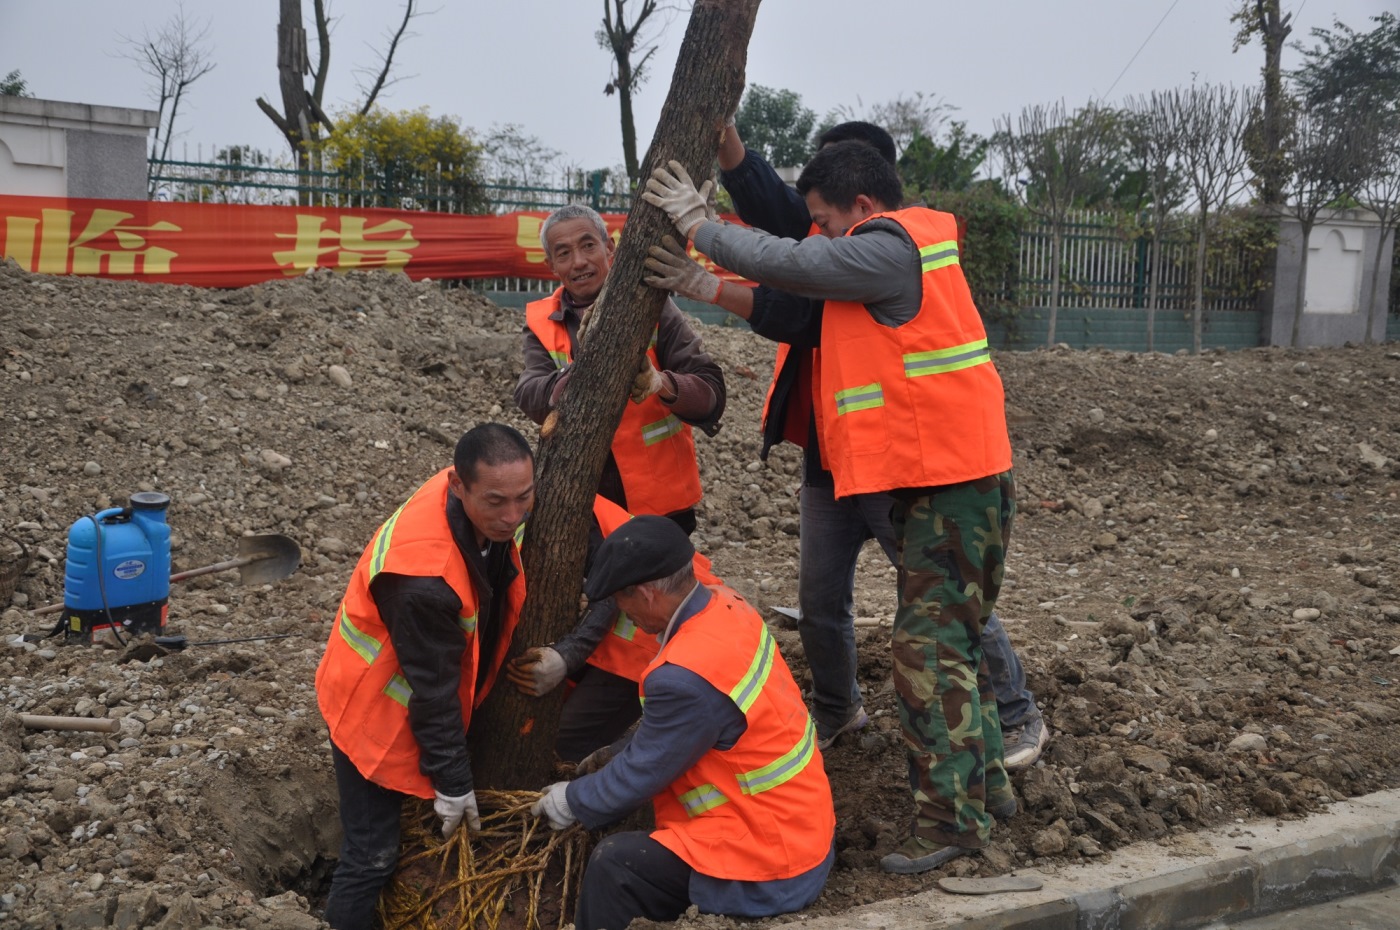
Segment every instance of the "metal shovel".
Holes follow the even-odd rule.
[[[208,574],[238,569],[240,583],[252,585],[273,583],[289,576],[300,566],[301,550],[298,544],[289,537],[277,533],[239,537],[237,558],[173,574],[169,577],[172,583]],[[33,610],[34,615],[56,613],[64,608],[61,602]]]

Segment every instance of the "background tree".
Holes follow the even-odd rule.
[[[151,142],[147,169],[149,198],[156,195],[157,164],[168,160],[180,108],[190,87],[216,66],[209,58],[211,50],[206,41],[209,29],[208,23],[193,23],[187,19],[182,2],[172,17],[154,33],[147,28],[139,37],[122,37],[124,56],[135,62],[140,70],[151,79],[150,95],[157,107],[157,120]]]
[[[309,168],[310,147],[335,128],[323,106],[331,52],[331,25],[325,0],[313,0],[313,12],[317,38],[317,55],[314,73],[311,66],[301,0],[279,0],[278,51],[277,59],[282,105],[280,112],[260,96],[255,102],[283,134],[302,171]],[[371,77],[369,85],[361,88],[363,99],[356,112],[365,116],[374,106],[380,93],[390,84],[394,58],[412,20],[417,15],[416,0],[405,0],[403,15],[397,28],[386,36],[386,45],[376,68],[359,71]],[[311,88],[306,87],[305,77],[312,75]]]
[[[1254,174],[1258,181],[1259,198],[1265,205],[1276,205],[1282,202],[1287,170],[1283,157],[1282,148],[1287,130],[1286,124],[1288,108],[1284,90],[1281,60],[1284,45],[1292,30],[1292,14],[1282,14],[1279,0],[1241,0],[1230,20],[1239,25],[1233,47],[1236,52],[1257,36],[1263,45],[1265,60],[1262,70],[1262,93],[1253,99],[1263,107],[1249,134],[1249,153]]]
[[[1357,192],[1367,172],[1367,164],[1373,156],[1369,128],[1365,115],[1356,108],[1325,108],[1304,107],[1293,122],[1288,147],[1290,189],[1285,211],[1299,223],[1299,261],[1290,346],[1299,347],[1302,318],[1306,309],[1305,298],[1310,235],[1322,210]]]
[[[1210,222],[1213,212],[1221,208],[1243,187],[1248,156],[1242,137],[1258,98],[1257,94],[1225,86],[1209,85],[1174,90],[1169,97],[1170,120],[1179,128],[1179,162],[1194,197],[1198,227],[1192,305],[1193,353],[1201,352],[1204,303],[1204,289]]]
[[[967,133],[965,122],[953,121],[943,142],[920,133],[915,135],[898,159],[898,167],[904,184],[916,191],[966,191],[972,186],[989,150],[990,140],[974,133]]]
[[[587,336],[574,358],[570,387],[541,431],[536,473],[537,503],[526,529],[523,555],[530,586],[519,627],[513,639],[512,657],[531,644],[552,642],[570,630],[576,618],[591,508],[601,471],[638,364],[667,295],[642,283],[647,248],[675,232],[666,214],[637,197],[632,204],[607,283],[596,302]],[[760,0],[696,0],[654,139],[643,166],[647,171],[674,158],[701,184],[711,174],[720,137],[715,128],[736,109],[744,83],[746,51]],[[474,740],[473,768],[479,788],[536,788],[550,780],[561,693],[541,699],[522,696],[513,686],[494,687],[472,724],[485,738]]]
[[[1376,27],[1365,33],[1358,32],[1335,20],[1333,29],[1314,29],[1311,33],[1317,44],[1303,51],[1304,64],[1289,76],[1306,106],[1337,112],[1358,111],[1365,115],[1372,154],[1366,174],[1354,196],[1359,204],[1377,215],[1380,226],[1367,305],[1368,313],[1367,342],[1372,341],[1372,332],[1385,312],[1386,296],[1379,292],[1380,271],[1387,235],[1395,230],[1400,213],[1400,18],[1389,12],[1371,18]]]
[[[494,185],[522,187],[536,186],[567,173],[561,163],[563,153],[544,144],[538,137],[528,134],[520,124],[507,123],[502,125],[494,124],[481,140],[482,160],[482,177]]]
[[[1149,266],[1150,272],[1146,311],[1146,335],[1147,351],[1154,351],[1155,319],[1161,273],[1161,247],[1164,234],[1174,210],[1181,205],[1183,180],[1175,164],[1182,129],[1167,95],[1153,92],[1130,101],[1127,110],[1129,114],[1128,127],[1130,144],[1143,171],[1144,183],[1148,197],[1150,249]]]
[[[676,7],[654,0],[603,0],[604,19],[601,28],[594,34],[599,46],[612,55],[612,74],[603,92],[608,95],[617,94],[619,99],[621,132],[625,165],[629,179],[634,186],[639,176],[633,103],[634,94],[648,75],[647,66],[659,47],[660,37]]]
[[[855,105],[842,104],[828,111],[817,126],[816,136],[841,122],[860,120],[874,123],[890,133],[895,143],[897,158],[918,136],[933,140],[940,136],[943,126],[956,107],[921,91],[907,97],[902,94],[892,100],[875,104],[867,108],[858,97]]]
[[[6,74],[0,81],[0,96],[10,96],[25,97],[34,96],[27,90],[27,83],[23,78],[20,71],[16,69]]]
[[[1068,113],[1062,101],[1054,104],[1026,106],[1014,122],[1009,115],[997,120],[994,143],[1002,158],[1006,186],[1032,212],[1051,224],[1051,281],[1047,344],[1053,346],[1062,289],[1062,262],[1064,231],[1070,210],[1092,200],[1103,187],[1103,167],[1112,161],[1121,143],[1116,124],[1107,118],[1092,104],[1075,114]]]
[[[812,137],[816,113],[803,105],[800,95],[788,89],[773,89],[757,84],[747,89],[735,117],[736,127],[746,146],[759,153],[771,165],[781,167],[805,165],[813,153]]]
[[[395,112],[376,107],[364,114],[353,110],[336,114],[335,130],[312,148],[324,157],[323,164],[341,175],[354,205],[458,213],[484,213],[489,206],[481,186],[482,149],[453,116],[432,117],[425,108]]]

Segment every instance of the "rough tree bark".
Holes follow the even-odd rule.
[[[637,197],[630,210],[606,285],[598,299],[585,341],[576,356],[569,390],[542,431],[536,467],[537,500],[526,530],[523,555],[529,592],[511,651],[512,658],[528,646],[551,642],[568,632],[576,622],[592,503],[611,439],[616,430],[638,362],[657,320],[666,294],[642,284],[646,249],[674,230],[665,213]],[[760,0],[696,0],[653,142],[643,164],[643,177],[672,158],[682,163],[699,184],[710,176],[723,122],[736,108],[743,87],[747,48]],[[478,788],[511,789],[539,788],[550,781],[562,688],[542,699],[528,698],[504,682],[498,683],[472,721],[473,771]]]

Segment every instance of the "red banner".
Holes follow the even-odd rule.
[[[460,215],[377,209],[344,209],[0,196],[0,253],[32,272],[97,276],[151,282],[217,287],[233,287],[298,276],[313,268],[394,270],[416,279],[494,278],[498,277],[553,278],[539,244],[538,229],[547,212],[524,212],[493,216]],[[616,241],[626,216],[622,214],[603,215]]]

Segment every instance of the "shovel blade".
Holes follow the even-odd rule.
[[[238,561],[247,563],[238,566],[240,583],[247,585],[269,584],[283,579],[294,573],[301,563],[302,553],[299,545],[289,537],[279,534],[263,534],[240,537],[238,543]]]

